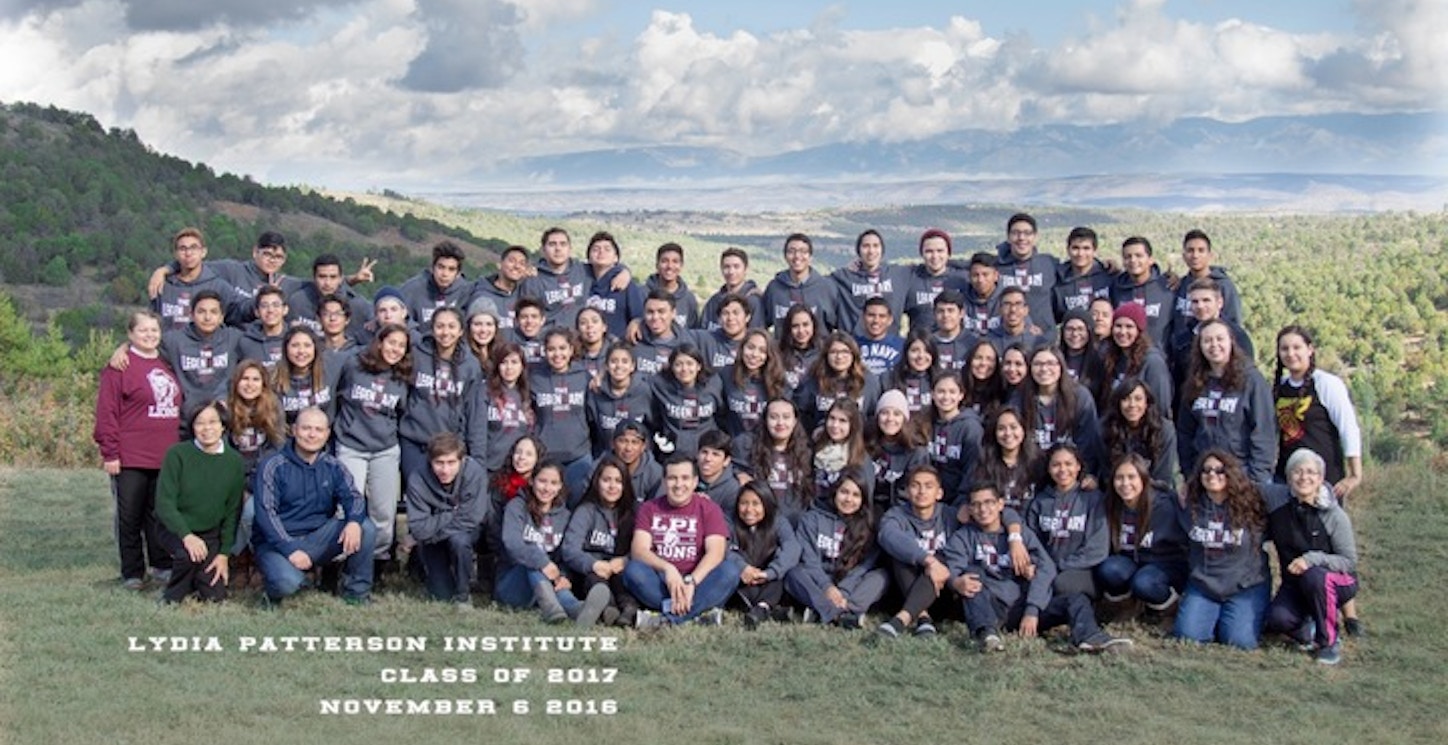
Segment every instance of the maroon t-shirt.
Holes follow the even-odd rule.
[[[635,530],[649,532],[652,538],[652,550],[657,556],[673,565],[684,575],[692,572],[704,554],[706,537],[719,536],[727,541],[729,532],[727,523],[721,508],[702,493],[695,493],[686,505],[676,508],[669,504],[666,496],[659,496],[644,503],[636,513]]]

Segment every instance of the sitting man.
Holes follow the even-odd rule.
[[[340,556],[345,557],[342,593],[347,604],[362,605],[369,603],[373,577],[372,555],[375,542],[375,528],[367,516],[366,502],[336,458],[324,451],[331,429],[325,412],[312,406],[298,413],[291,441],[257,468],[253,492],[256,503],[253,547],[256,565],[262,571],[266,598],[270,607],[278,607],[282,598],[296,593],[305,584],[305,573]]]
[[[700,617],[717,626],[722,620],[721,608],[738,586],[738,574],[722,567],[727,552],[729,527],[719,506],[697,491],[698,473],[696,463],[686,455],[676,454],[669,458],[664,469],[665,494],[641,504],[636,515],[631,559],[624,571],[624,583],[642,606],[662,613],[639,610],[636,625],[641,628],[683,623]]]

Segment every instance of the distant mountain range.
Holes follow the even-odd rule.
[[[594,209],[659,208],[794,209],[872,203],[924,203],[934,199],[979,201],[1040,202],[1176,209],[1283,209],[1321,211],[1442,208],[1448,197],[1448,117],[1440,113],[1368,115],[1344,114],[1261,118],[1235,124],[1202,118],[1183,119],[1155,127],[1139,124],[1088,126],[1046,125],[1006,132],[961,130],[909,142],[875,141],[836,143],[762,157],[720,148],[659,146],[629,147],[514,159],[473,175],[481,189],[427,196],[458,205],[549,211],[551,201],[576,204],[585,193]]]

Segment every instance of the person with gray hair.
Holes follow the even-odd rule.
[[[1337,630],[1340,607],[1356,595],[1358,588],[1356,576],[1357,552],[1351,522],[1325,482],[1326,464],[1323,458],[1310,449],[1299,449],[1288,458],[1285,467],[1288,484],[1263,486],[1263,494],[1268,507],[1268,534],[1275,547],[1282,573],[1281,584],[1267,611],[1267,630],[1286,633],[1311,652],[1320,664],[1335,665],[1341,661],[1341,645]]]

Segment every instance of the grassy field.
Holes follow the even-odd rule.
[[[1442,668],[1448,660],[1448,603],[1441,590],[1448,561],[1448,503],[1442,474],[1426,465],[1401,465],[1371,472],[1353,507],[1364,561],[1362,607],[1372,636],[1348,643],[1343,665],[1329,670],[1275,644],[1258,653],[1180,646],[1132,623],[1117,628],[1138,642],[1130,656],[1100,657],[1068,655],[1059,643],[1008,639],[1008,653],[986,658],[967,648],[964,629],[950,625],[940,639],[867,647],[855,636],[829,629],[773,626],[750,634],[733,618],[722,629],[684,628],[653,634],[607,630],[619,650],[593,653],[445,652],[446,637],[573,635],[569,627],[544,627],[531,615],[489,610],[462,611],[422,601],[415,590],[382,593],[372,607],[350,609],[331,597],[307,596],[276,613],[259,610],[249,594],[220,607],[157,608],[154,591],[135,595],[118,589],[106,487],[98,471],[0,471],[0,737],[14,743],[335,742],[653,743],[678,740],[694,743],[1110,742],[1439,743],[1448,741]],[[240,638],[265,636],[425,636],[426,652],[241,652]],[[499,707],[497,716],[322,715],[324,700],[490,699]],[[131,652],[130,637],[217,637],[222,652]],[[473,669],[480,679],[472,684],[384,683],[384,670]],[[549,684],[549,668],[617,669],[612,683]],[[549,701],[615,701],[617,714],[547,715]],[[529,669],[525,683],[495,683],[496,670]],[[528,701],[529,715],[511,714],[516,701]]]

